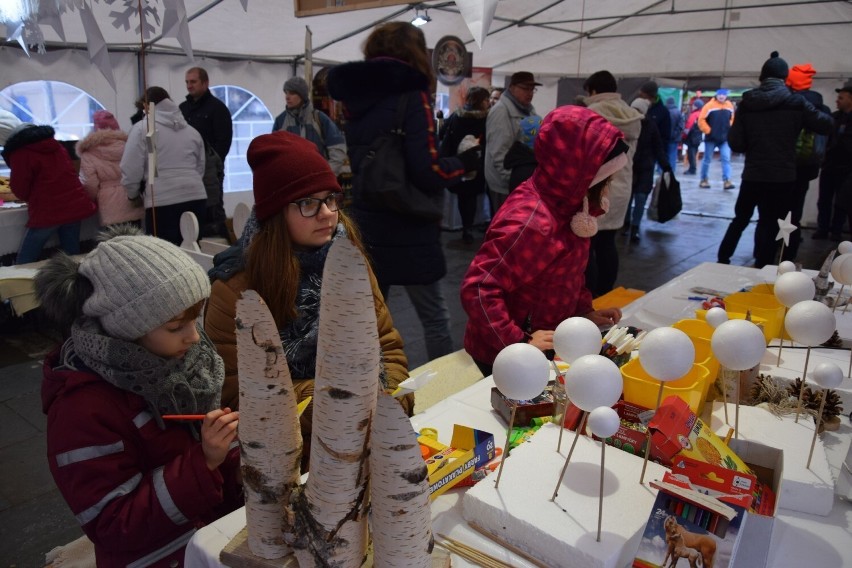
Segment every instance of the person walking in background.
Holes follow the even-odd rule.
[[[613,177],[608,187],[609,209],[596,219],[598,228],[597,234],[591,237],[591,248],[586,272],[587,286],[595,298],[612,290],[618,275],[619,259],[615,243],[616,232],[622,228],[631,197],[633,158],[640,133],[643,115],[625,102],[617,91],[617,81],[609,71],[603,70],[593,73],[584,83],[584,89],[588,95],[580,101],[591,110],[602,116],[611,124],[620,130],[628,147],[626,154],[627,162]]]
[[[155,118],[157,159],[156,178],[148,181],[154,190],[144,192],[145,220],[145,231],[180,246],[182,240],[180,228],[180,216],[187,211],[192,212],[199,220],[204,218],[207,196],[202,177],[205,170],[205,146],[199,132],[187,124],[180,110],[163,88],[154,86],[147,89],[147,102],[155,104]],[[134,125],[130,130],[121,161],[122,183],[130,200],[140,197],[140,183],[147,177],[148,151],[146,141],[147,121],[143,120]]]
[[[493,107],[501,97],[505,89],[502,87],[492,87],[490,92],[489,101],[491,107]]]
[[[756,206],[759,216],[754,236],[754,248],[755,268],[776,263],[778,219],[783,219],[790,210],[796,177],[796,142],[802,129],[807,128],[817,133],[828,134],[831,130],[831,117],[817,110],[803,96],[791,92],[785,84],[789,69],[787,64],[775,51],[761,68],[760,87],[745,92],[728,136],[732,150],[746,154],[742,178],[742,183],[734,209],[735,215],[724,236],[718,251],[718,262],[727,264],[734,253],[742,233],[747,226]]]
[[[852,228],[852,80],[848,80],[842,87],[835,89],[837,93],[836,104],[837,111],[832,114],[833,126],[828,142],[819,183],[818,218],[819,227],[813,238],[823,239],[829,236],[829,228],[831,238],[839,241],[842,237],[841,232],[845,221],[844,214],[850,217],[850,228]]]
[[[655,164],[659,164],[664,172],[672,173],[672,167],[669,163],[661,137],[657,130],[655,122],[645,115],[649,107],[647,99],[636,98],[630,105],[644,116],[641,122],[641,133],[637,141],[635,153],[633,157],[632,178],[632,193],[624,219],[624,225],[630,227],[630,240],[634,243],[640,242],[640,227],[647,200],[653,188]]]
[[[510,180],[509,185],[510,193],[531,176],[537,166],[534,150],[535,143],[540,127],[542,119],[539,115],[532,115],[521,120],[520,124],[519,139],[515,141],[508,151],[504,160],[504,164],[510,171]]]
[[[406,175],[415,188],[437,203],[443,203],[444,189],[460,182],[463,175],[481,169],[481,153],[478,146],[452,157],[440,157],[436,146],[434,112],[429,91],[433,75],[423,31],[407,22],[390,22],[375,27],[363,45],[365,61],[347,63],[331,68],[328,77],[329,94],[344,104],[345,130],[353,177],[353,199],[351,214],[361,232],[383,296],[387,297],[391,285],[403,285],[423,325],[427,354],[433,359],[454,351],[449,323],[450,317],[441,283],[447,269],[441,241],[440,221],[399,212],[381,204],[369,203],[363,196],[361,165],[376,138],[395,129],[397,109],[404,105],[403,125]]]
[[[688,175],[695,175],[697,172],[697,163],[696,161],[697,153],[703,138],[703,134],[698,123],[698,119],[705,102],[698,97],[692,104],[692,110],[686,120],[683,133],[683,139],[686,150],[688,164],[688,168],[684,173]]]
[[[649,101],[650,106],[646,114],[656,125],[662,141],[664,149],[668,148],[672,131],[671,116],[668,108],[664,105],[659,93],[659,85],[654,81],[646,81],[640,88],[638,97]]]
[[[19,199],[27,203],[28,214],[27,229],[20,245],[16,260],[18,265],[37,261],[50,237],[57,233],[61,250],[70,255],[79,254],[81,221],[97,213],[97,206],[89,197],[83,187],[66,150],[54,137],[55,132],[52,126],[23,123],[10,131],[6,140],[0,142],[3,146],[2,157],[11,170],[10,177],[10,187],[13,194]]]
[[[469,318],[465,331],[464,346],[485,376],[491,375],[494,358],[506,346],[517,343],[528,343],[544,351],[553,349],[553,329],[567,317],[582,316],[599,325],[614,325],[622,315],[617,308],[594,310],[590,291],[585,287],[585,270],[591,237],[596,231],[596,218],[606,210],[605,192],[613,174],[626,165],[628,147],[622,140],[622,133],[598,114],[576,105],[565,105],[553,110],[542,122],[535,149],[539,165],[531,177],[512,192],[492,220],[483,243],[467,270],[461,286],[461,302]]]
[[[725,190],[735,189],[735,186],[730,179],[731,175],[731,149],[728,143],[728,133],[734,120],[734,106],[728,99],[729,89],[718,89],[712,99],[702,107],[698,120],[699,127],[704,135],[704,155],[701,167],[701,180],[699,184],[699,188],[710,188],[708,175],[710,166],[715,150],[719,149],[722,164],[723,186]]]
[[[272,131],[284,130],[296,134],[313,142],[323,156],[329,163],[333,172],[338,176],[342,173],[346,160],[346,141],[337,126],[324,112],[314,109],[310,96],[308,83],[301,77],[295,76],[290,78],[284,83],[285,103],[285,111],[278,115],[274,122]]]
[[[488,91],[482,87],[473,86],[468,90],[464,106],[452,114],[444,123],[444,130],[440,146],[440,156],[445,157],[458,155],[461,141],[467,136],[471,136],[479,141],[484,151],[486,138],[486,120],[490,108]],[[471,174],[463,177],[461,182],[448,188],[457,198],[457,204],[463,227],[462,239],[467,245],[475,242],[472,230],[475,218],[478,196],[485,193],[484,153],[479,168]]]
[[[200,67],[193,67],[186,72],[185,81],[187,92],[186,99],[180,103],[180,110],[188,124],[197,130],[205,144],[205,159],[208,163],[207,184],[209,191],[204,213],[198,218],[202,236],[227,236],[227,229],[225,225],[226,215],[224,210],[223,187],[225,169],[224,165],[232,143],[233,129],[231,114],[226,104],[213,95],[209,89],[209,77],[205,69]]]
[[[802,238],[800,226],[806,197],[811,181],[819,176],[820,166],[825,156],[825,152],[828,136],[814,133],[804,128],[800,133],[796,145],[796,180],[791,205],[791,222],[800,229],[792,232],[789,238],[789,246],[785,247],[783,256],[781,260],[795,260]],[[824,105],[822,95],[810,89],[816,71],[810,63],[792,66],[785,82],[794,92],[801,95],[816,108],[826,114],[831,114],[830,109]]]
[[[516,72],[511,77],[509,86],[489,113],[486,126],[485,176],[491,198],[492,217],[508,196],[510,172],[506,167],[504,162],[507,151],[518,138],[520,121],[525,117],[537,114],[532,102],[537,86],[541,85],[530,72]]]
[[[121,131],[114,115],[107,110],[98,110],[93,115],[94,131],[77,143],[76,150],[81,159],[80,178],[90,197],[97,203],[101,227],[128,222],[141,227],[141,220],[144,216],[144,208],[139,204],[129,200],[121,182],[121,171],[120,164],[128,135]]]
[[[666,98],[666,107],[670,115],[671,125],[671,132],[666,150],[669,164],[673,170],[676,169],[676,165],[679,161],[678,156],[678,147],[684,127],[684,116],[673,97]]]

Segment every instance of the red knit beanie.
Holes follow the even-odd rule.
[[[290,203],[302,197],[321,191],[340,191],[340,186],[335,175],[315,144],[297,135],[284,131],[277,131],[270,134],[264,134],[253,139],[247,151],[247,160],[252,170],[256,217],[260,222],[275,215]]]
[[[813,81],[813,76],[817,73],[810,63],[794,65],[790,70],[785,83],[795,91],[807,90],[811,88]]]
[[[106,110],[98,110],[93,115],[93,124],[95,130],[120,130],[119,124],[113,114]]]

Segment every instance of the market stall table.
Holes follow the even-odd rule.
[[[28,210],[26,205],[22,203],[4,203],[0,208],[0,256],[17,253],[26,230],[26,224],[28,220]],[[82,221],[80,236],[80,242],[96,238],[99,228],[99,216],[95,214]],[[51,247],[59,245],[55,234],[47,243],[45,247]]]

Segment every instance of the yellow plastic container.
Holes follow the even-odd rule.
[[[767,331],[766,319],[755,315],[752,312],[751,320],[763,330],[767,345],[772,338]],[[746,313],[727,311],[729,319],[745,319]],[[698,319],[705,320],[706,316],[706,310],[696,310],[696,316]]]
[[[671,326],[682,331],[688,335],[692,341],[695,348],[695,363],[705,366],[708,370],[708,375],[711,381],[714,380],[718,373],[720,365],[712,352],[711,341],[714,328],[701,319],[682,319]]]
[[[694,364],[685,376],[677,380],[664,383],[662,399],[672,395],[676,395],[686,402],[692,411],[699,415],[702,411],[710,384],[709,371],[704,365]],[[624,401],[648,408],[653,409],[656,403],[660,382],[647,374],[642,367],[638,358],[633,358],[620,369],[623,376],[624,390]]]
[[[729,295],[725,299],[726,310],[743,313],[750,311],[752,315],[765,319],[764,333],[767,339],[780,338],[783,327],[785,308],[773,295],[753,292],[740,292]]]
[[[770,283],[760,283],[753,286],[750,291],[756,293],[766,294],[770,294],[774,296],[774,284]]]

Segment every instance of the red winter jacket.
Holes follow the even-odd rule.
[[[42,388],[42,405],[47,417],[47,453],[50,469],[57,486],[88,537],[94,542],[98,568],[137,565],[171,567],[183,565],[184,549],[195,530],[242,505],[238,482],[239,452],[235,446],[217,471],[207,469],[200,442],[194,439],[185,425],[174,423],[160,430],[141,397],[113,386],[91,371],[60,367],[59,352],[54,352],[45,361]]]
[[[593,179],[618,139],[622,138],[620,131],[599,115],[587,109],[575,106],[564,106],[552,111],[543,122],[535,146],[538,167],[530,178],[513,191],[491,221],[484,242],[472,262],[462,282],[460,300],[469,318],[464,337],[464,348],[477,361],[491,365],[497,354],[507,345],[524,341],[526,323],[529,318],[531,330],[552,330],[567,317],[586,315],[593,310],[591,294],[585,286],[585,270],[588,259],[589,239],[577,236],[570,228],[571,218],[582,208],[583,200]]]
[[[95,203],[89,198],[75,171],[68,153],[62,145],[53,138],[54,130],[48,126],[33,126],[19,131],[8,139],[3,152],[4,158],[11,169],[10,180],[11,189],[15,196],[27,203],[29,217],[26,226],[32,228],[52,227],[79,221],[93,215],[97,210]]]

